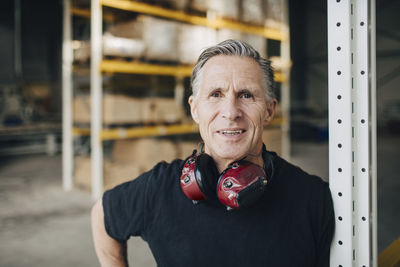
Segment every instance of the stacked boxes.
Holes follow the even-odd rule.
[[[206,27],[193,25],[188,25],[182,24],[180,28],[179,47],[179,61],[184,64],[194,64],[196,61],[202,50],[214,44],[216,40],[216,30],[212,29]]]
[[[242,1],[242,6],[241,11],[242,9],[241,19],[242,21],[247,23],[259,25],[263,25],[264,21],[263,2],[262,0],[245,0],[247,1]]]
[[[124,95],[110,94],[105,94],[103,97],[103,123],[115,125],[118,124],[133,124],[176,123],[182,121],[185,115],[182,105],[177,104],[173,98],[135,98]],[[74,98],[74,120],[76,123],[85,124],[90,123],[90,97],[87,95]]]
[[[107,56],[113,56],[133,58],[139,58],[143,56],[146,48],[145,42],[139,39],[133,39],[116,37],[108,33],[103,36],[103,54]]]
[[[177,49],[178,45],[179,27],[180,23],[163,19],[160,19],[148,16],[142,16],[139,18],[143,23],[143,39],[146,45],[146,50],[145,55],[146,59],[150,60],[165,61],[171,61],[175,62],[178,61],[179,50]]]

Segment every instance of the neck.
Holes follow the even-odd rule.
[[[220,173],[226,169],[232,162],[240,160],[242,158],[238,159],[227,159],[221,158],[223,159],[213,158]],[[262,167],[264,166],[264,162],[262,156],[262,152],[258,153],[260,154],[248,154],[244,159],[246,160]]]

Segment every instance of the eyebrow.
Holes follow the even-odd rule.
[[[248,86],[250,85],[247,85],[243,86],[239,86],[240,90],[239,88],[238,92],[246,91],[250,91],[248,92],[254,91],[256,90],[255,86],[252,85]],[[208,89],[209,91],[220,90],[224,91],[228,90],[225,86],[221,86],[217,85],[215,86],[209,87]]]
[[[246,88],[241,89],[238,91],[239,93],[248,92],[253,93],[254,91],[254,89],[250,87],[246,87]]]

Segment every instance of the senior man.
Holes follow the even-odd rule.
[[[130,236],[141,236],[148,244],[159,266],[307,266],[329,266],[329,252],[334,229],[333,207],[329,187],[318,177],[310,175],[266,149],[262,141],[263,128],[272,120],[277,102],[273,92],[273,73],[269,61],[262,58],[256,50],[246,43],[235,40],[228,40],[205,50],[200,56],[192,72],[192,95],[189,99],[192,117],[199,127],[203,145],[185,160],[176,160],[170,163],[160,162],[154,168],[135,179],[104,193],[103,198],[96,203],[92,210],[92,226],[96,252],[102,266],[127,266],[126,243]]]

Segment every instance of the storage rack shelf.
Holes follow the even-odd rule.
[[[63,71],[63,186],[67,191],[73,188],[73,135],[91,135],[92,163],[92,197],[97,198],[101,195],[103,188],[103,160],[102,141],[150,136],[163,136],[168,135],[198,133],[198,126],[194,124],[162,125],[139,127],[108,129],[103,129],[101,114],[102,88],[101,74],[106,73],[116,73],[175,76],[182,82],[181,78],[191,76],[192,65],[165,65],[117,60],[103,59],[101,50],[102,20],[111,21],[115,19],[112,13],[112,9],[121,10],[165,18],[186,23],[204,26],[215,29],[227,28],[250,34],[262,36],[268,39],[281,41],[281,55],[283,59],[289,62],[289,36],[287,27],[280,30],[238,22],[218,17],[218,14],[212,13],[202,16],[187,14],[181,11],[172,10],[153,5],[125,0],[91,0],[91,10],[73,7],[70,0],[64,0]],[[78,66],[73,64],[72,43],[72,22],[71,15],[90,18],[91,22],[91,62],[90,66],[91,102],[91,128],[74,128],[72,118],[72,101],[72,70],[83,70]],[[279,127],[287,134],[289,117],[287,110],[289,98],[288,92],[289,68],[276,73],[275,81],[282,83],[281,89],[282,117],[275,119],[270,127]],[[287,144],[282,154],[289,150]],[[103,10],[103,6],[108,8]],[[283,144],[287,143],[283,139]]]
[[[83,8],[73,7],[71,9],[71,14],[74,16],[90,19],[91,17],[91,13],[90,9],[86,8],[87,9]],[[106,21],[114,21],[115,17],[110,13],[106,13],[104,14],[103,15],[103,19]]]
[[[184,65],[172,66],[156,64],[151,64],[139,62],[130,62],[118,60],[103,60],[100,64],[100,69],[102,72],[113,73],[122,73],[137,74],[160,75],[165,75],[183,77],[190,77],[193,67],[194,66],[188,65]],[[281,83],[287,81],[287,77],[281,72],[275,72],[275,82],[279,82]]]
[[[143,74],[150,75],[166,75],[171,76],[186,77],[191,75],[192,66],[182,65],[174,66],[166,65],[152,64],[137,62],[130,62],[118,60],[103,60],[100,64],[100,69],[102,72],[115,73]]]
[[[162,125],[152,126],[130,127],[131,128],[121,127],[113,129],[103,129],[101,133],[101,141],[112,140],[132,138],[136,138],[152,136],[163,136],[181,134],[198,133],[198,128],[197,124],[178,124],[176,125],[172,125],[160,126]],[[75,127],[74,130],[74,135],[90,135],[91,132],[89,128],[79,128]]]
[[[118,9],[140,13],[145,14],[167,18],[192,24],[204,26],[217,29],[226,28],[237,30],[247,33],[264,36],[266,38],[276,40],[285,40],[289,37],[284,35],[281,31],[260,26],[256,26],[238,22],[216,17],[211,19],[210,18],[192,15],[187,14],[181,11],[177,11],[143,3],[126,0],[101,0],[102,5]]]

